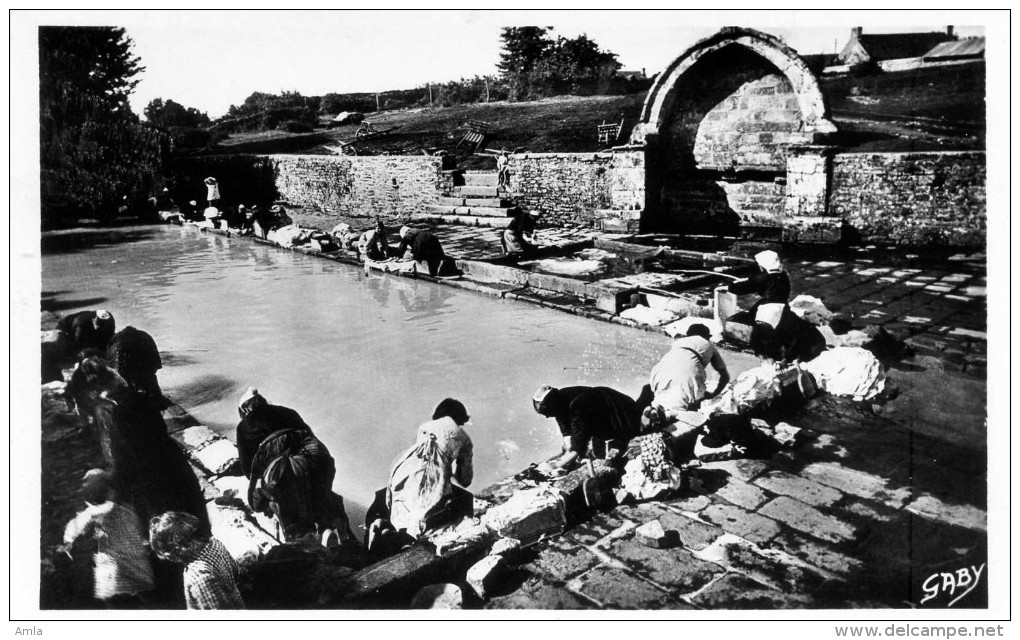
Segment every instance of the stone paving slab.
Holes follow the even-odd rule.
[[[606,550],[607,554],[626,565],[634,572],[661,587],[677,594],[685,594],[693,592],[705,586],[718,574],[724,571],[718,564],[700,559],[685,549],[652,549],[628,538],[617,541]]]
[[[772,546],[798,558],[802,561],[817,568],[844,578],[863,569],[864,565],[861,561],[838,551],[830,545],[807,537],[791,530],[786,530],[770,542]]]
[[[824,605],[813,600],[810,596],[802,594],[791,594],[766,586],[740,573],[732,572],[725,575],[691,598],[691,602],[700,608],[711,609],[740,609],[763,610],[820,608]]]
[[[840,500],[843,495],[840,491],[806,478],[781,471],[771,471],[755,479],[755,483],[760,487],[772,493],[791,497],[813,506],[829,506]]]
[[[548,576],[556,580],[563,581],[568,580],[590,569],[598,564],[599,558],[582,546],[556,541],[544,548],[540,557],[529,567],[537,573]]]
[[[676,531],[684,548],[695,551],[704,549],[725,533],[724,529],[702,519],[695,518],[682,514],[665,513],[658,518],[665,531]]]
[[[741,481],[730,477],[724,484],[714,491],[713,495],[737,506],[753,511],[768,501],[770,497],[763,490],[753,484]]]
[[[802,564],[800,560],[778,549],[760,547],[746,540],[731,534],[727,534],[716,540],[710,547],[695,553],[696,557],[706,561],[744,574],[763,584],[788,593],[804,593],[816,591],[823,582],[834,577],[828,572]]]
[[[574,593],[563,587],[552,585],[538,578],[533,577],[527,581],[517,590],[511,594],[494,597],[486,601],[486,608],[493,609],[536,609],[559,610],[579,610],[592,608],[592,602]]]
[[[719,527],[724,531],[732,533],[756,544],[763,545],[767,544],[782,531],[780,524],[774,519],[731,505],[719,503],[708,507],[699,514],[703,519]]]
[[[815,481],[861,498],[878,501],[895,508],[901,507],[910,498],[910,491],[904,488],[896,488],[888,487],[888,480],[878,475],[858,470],[833,462],[818,462],[807,465],[802,469],[801,474],[805,477]]]
[[[783,523],[799,531],[829,542],[845,542],[855,540],[858,530],[852,525],[833,516],[827,515],[808,505],[797,500],[784,496],[780,496],[762,507],[759,513]]]
[[[614,609],[671,609],[682,608],[682,603],[658,588],[651,585],[628,571],[606,566],[599,566],[570,583],[568,587],[604,607]]]

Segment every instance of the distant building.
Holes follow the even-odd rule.
[[[644,68],[640,70],[617,70],[615,73],[616,76],[625,80],[647,80],[646,70]]]
[[[870,63],[878,64],[884,67],[893,61],[921,58],[927,54],[939,44],[957,41],[951,25],[943,32],[878,34],[865,34],[862,27],[854,27],[851,31],[850,39],[838,55],[841,64],[853,66]]]
[[[801,55],[801,57],[807,65],[810,70],[817,75],[821,74],[825,68],[841,64],[838,54],[809,54],[805,55]]]
[[[985,49],[985,37],[970,37],[963,39],[941,43],[925,54],[922,59],[924,63],[935,63],[957,61],[979,60],[984,59]]]

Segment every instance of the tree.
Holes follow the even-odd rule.
[[[519,99],[527,95],[530,89],[529,82],[531,71],[547,54],[554,42],[545,35],[553,28],[548,27],[524,26],[526,27],[504,27],[501,31],[502,48],[497,66],[509,87],[511,99]]]
[[[563,93],[582,94],[598,93],[607,89],[615,72],[620,66],[616,54],[603,50],[584,33],[572,39],[560,37],[532,73],[541,79],[539,85],[555,94]]]
[[[288,121],[299,121],[311,126],[317,122],[316,114],[321,107],[321,97],[307,97],[297,92],[283,91],[280,95],[261,92],[252,92],[240,106],[230,105],[226,118],[217,121],[217,126],[225,130],[266,130]]]
[[[146,119],[152,125],[169,130],[175,128],[191,128],[208,127],[211,123],[207,114],[192,107],[186,108],[182,105],[172,100],[163,101],[160,97],[149,102],[143,112]]]
[[[537,62],[543,58],[554,43],[546,35],[553,27],[544,27],[526,26],[524,27],[505,27],[501,31],[502,50],[500,54],[500,62],[496,65],[507,79],[513,74],[529,72]]]
[[[498,66],[509,87],[511,99],[524,99],[566,93],[580,94],[602,92],[608,88],[614,73],[620,66],[616,54],[603,50],[585,34],[572,38],[559,37],[554,41],[548,37],[551,27],[507,27],[501,31],[502,49]]]
[[[39,27],[40,92],[40,153],[42,214],[44,223],[73,220],[83,217],[111,218],[126,196],[130,202],[140,201],[156,187],[160,178],[163,160],[169,148],[167,137],[156,129],[142,124],[130,109],[128,99],[138,81],[135,77],[144,69],[132,52],[133,43],[123,29],[110,27]]]

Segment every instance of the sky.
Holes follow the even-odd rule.
[[[394,10],[340,11],[120,11],[45,14],[44,24],[111,24],[125,27],[146,69],[132,97],[132,108],[140,114],[152,98],[169,99],[218,117],[256,91],[276,93],[286,89],[307,95],[404,89],[467,77],[496,74],[501,26],[537,25],[554,27],[554,35],[573,37],[584,32],[604,49],[615,52],[624,69],[646,69],[649,75],[661,70],[690,45],[726,25],[748,26],[779,36],[800,53],[833,53],[846,43],[851,26],[864,26],[865,32],[940,31],[952,23],[960,35],[983,35],[987,14],[959,12],[661,11],[589,10],[562,11]]]

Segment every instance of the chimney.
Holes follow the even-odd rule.
[[[642,77],[647,79],[646,68],[642,68]]]
[[[950,25],[946,27],[946,33],[950,38],[954,37],[954,25]]]
[[[863,29],[861,26],[851,28],[851,39],[857,39],[861,36]]]

